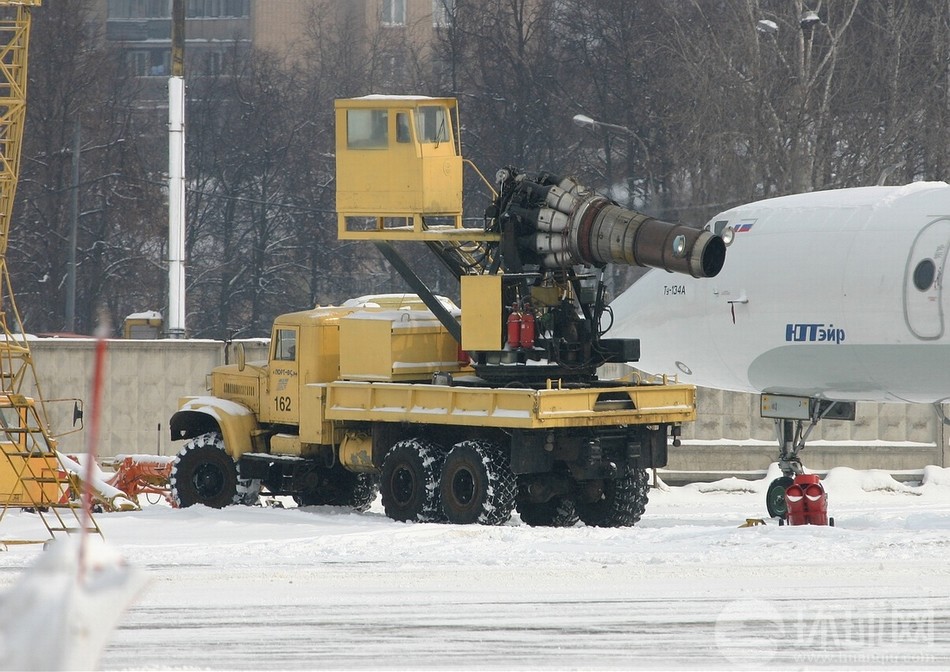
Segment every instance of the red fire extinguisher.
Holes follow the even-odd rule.
[[[535,317],[531,306],[526,304],[523,308],[523,312],[521,316],[521,323],[520,344],[522,348],[529,349],[534,348],[535,336],[535,327],[536,329]]]
[[[513,306],[511,311],[507,319],[507,344],[509,348],[514,349],[518,348],[521,342],[522,336],[522,315],[518,310],[517,306]]]

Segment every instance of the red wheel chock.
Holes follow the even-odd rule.
[[[827,512],[827,504],[828,496],[817,475],[809,474],[802,474],[795,477],[793,484],[786,489],[785,497],[787,506],[787,525],[834,525],[833,518],[829,518]]]

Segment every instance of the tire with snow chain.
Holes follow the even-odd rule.
[[[387,517],[397,521],[435,522],[441,519],[439,503],[439,479],[445,454],[440,445],[420,439],[408,439],[396,443],[388,452],[383,462],[380,483],[382,503]]]
[[[524,524],[531,526],[554,527],[570,527],[576,524],[579,519],[574,501],[567,497],[555,496],[546,502],[532,502],[522,498],[516,499],[516,508]]]
[[[632,526],[638,522],[645,510],[648,498],[649,479],[645,469],[632,470],[622,477],[605,481],[602,496],[595,502],[576,502],[576,510],[581,520],[589,526],[604,527],[621,527]]]
[[[241,479],[241,472],[240,463],[237,463],[237,477],[236,494],[234,499],[234,503],[248,506],[256,506],[260,504],[260,494],[262,483],[260,479]]]
[[[379,488],[379,479],[376,474],[351,472],[338,464],[331,468],[315,467],[305,477],[306,486],[293,496],[298,506],[328,505],[348,507],[358,511],[366,511],[375,499]]]
[[[458,524],[470,524],[499,525],[509,520],[514,507],[517,488],[515,476],[511,470],[509,457],[498,445],[482,440],[471,440],[456,444],[447,455],[442,469],[440,490],[443,512],[448,522]]]
[[[238,476],[236,464],[225,451],[222,437],[219,432],[210,432],[191,439],[183,447],[175,459],[170,476],[171,495],[176,504],[182,508],[198,504],[214,508],[222,508],[238,501]]]

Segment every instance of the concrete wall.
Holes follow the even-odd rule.
[[[225,363],[225,343],[218,341],[198,340],[108,340],[99,455],[106,456],[127,453],[173,454],[178,449],[168,436],[168,418],[177,409],[179,397],[205,393],[207,373],[215,366]],[[858,404],[856,422],[823,421],[811,436],[803,456],[808,467],[818,469],[845,466],[893,470],[920,469],[927,465],[950,466],[950,455],[943,426],[929,405]],[[759,418],[758,396],[703,389],[698,390],[698,421],[684,427],[683,446],[670,450],[670,469],[696,471],[747,471],[764,469],[777,458],[778,449],[773,421]],[[86,401],[87,425],[91,414],[91,390],[96,342],[91,339],[40,339],[31,343],[41,388],[47,399],[77,397]],[[50,412],[54,432],[68,429],[72,403],[51,403]],[[87,431],[62,436],[60,447],[66,452],[84,452]],[[249,361],[266,358],[266,340],[243,341]],[[619,377],[623,371],[602,371],[603,377]],[[235,361],[232,345],[228,354],[229,361]]]
[[[179,397],[206,393],[206,374],[215,366],[225,363],[225,345],[222,341],[198,340],[108,340],[106,352],[106,367],[98,452],[102,456],[137,453],[170,454],[179,448],[171,444],[168,429],[168,418],[178,408]],[[41,339],[30,342],[39,384],[46,399],[78,397],[84,400],[87,430],[61,436],[60,447],[63,452],[85,452],[92,407],[91,387],[94,370],[96,342],[92,339]],[[52,430],[58,434],[70,428],[72,402],[52,402],[48,405]],[[243,341],[249,361],[266,358],[266,341]],[[232,345],[228,354],[231,362],[236,361]],[[24,390],[28,395],[36,392]]]
[[[950,466],[944,427],[931,405],[857,403],[855,422],[823,420],[809,436],[801,458],[809,469],[823,470],[838,466],[866,469],[877,468],[891,471],[919,469],[927,465]],[[775,421],[760,418],[758,395],[726,392],[701,388],[697,392],[697,421],[683,428],[683,447],[671,448],[669,468],[675,470],[704,471],[740,471],[765,469],[779,457]]]
[[[950,466],[950,451],[946,429],[930,405],[857,403],[855,422],[822,421],[809,436],[801,456],[808,469],[826,470],[839,465],[857,469],[918,470],[928,465]],[[700,471],[731,472],[763,470],[778,459],[779,448],[774,421],[760,418],[759,395],[728,392],[703,388],[697,388],[697,421],[683,427],[682,446],[670,449],[669,469],[676,471]],[[605,379],[624,378],[634,370],[624,365],[607,365],[598,372]]]

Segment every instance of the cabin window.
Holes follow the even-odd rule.
[[[353,149],[369,149],[386,148],[388,144],[388,110],[352,109],[347,111],[347,147]]]
[[[277,329],[274,347],[274,354],[273,359],[281,361],[295,361],[296,357],[296,330],[290,329]]]
[[[416,114],[416,131],[420,142],[427,143],[437,143],[449,141],[447,113],[447,108],[440,106],[420,106]]]
[[[411,142],[411,129],[408,112],[396,112],[396,135],[397,143],[407,143]]]

